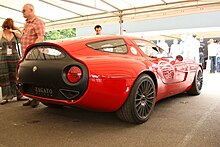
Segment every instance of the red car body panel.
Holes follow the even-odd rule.
[[[31,97],[38,100],[58,104],[67,105],[71,105],[83,108],[97,111],[101,111],[112,112],[118,110],[123,104],[126,100],[137,77],[143,73],[147,73],[151,75],[155,82],[157,94],[156,97],[156,102],[164,98],[180,93],[187,91],[191,86],[195,76],[195,73],[199,65],[192,61],[188,61],[184,62],[180,61],[177,61],[173,58],[151,58],[145,55],[134,42],[131,37],[121,36],[102,36],[88,39],[83,39],[67,41],[60,42],[55,44],[51,43],[45,43],[60,47],[67,52],[69,56],[85,65],[88,71],[88,86],[86,91],[83,96],[76,100],[61,100],[53,99],[45,97],[41,97],[24,93],[23,94],[28,97]],[[128,54],[118,54],[112,53],[102,52],[89,48],[86,44],[90,42],[94,42],[102,40],[121,38],[126,42],[128,49]],[[137,50],[137,54],[131,53],[131,48],[135,48]],[[31,48],[36,45],[31,45],[27,50],[25,56]],[[20,63],[24,61],[23,59]]]

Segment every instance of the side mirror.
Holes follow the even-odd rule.
[[[181,61],[183,61],[183,57],[181,55],[177,55],[176,58],[176,60]]]

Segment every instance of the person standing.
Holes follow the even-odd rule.
[[[199,52],[200,42],[196,39],[196,35],[194,35],[188,34],[186,37],[186,41],[184,41],[185,46],[184,44],[183,58],[187,60],[190,59],[188,60],[193,60],[197,63],[199,64]]]
[[[200,38],[200,42],[199,53],[199,63],[202,64],[202,67],[205,68],[205,53],[204,55],[205,50],[205,46],[204,39],[202,38]]]
[[[17,41],[16,37],[17,38],[20,38],[21,34],[20,36],[21,31],[19,28],[14,26],[14,22],[13,19],[9,18],[8,18],[3,22],[2,27],[3,31],[4,32],[0,33],[0,59],[0,86],[2,93],[2,99],[1,104],[4,104],[15,97],[17,97],[17,100],[22,100],[22,96],[21,94],[16,87],[16,82],[15,84],[16,78],[16,65],[19,61],[20,59],[18,51],[16,47]],[[18,30],[20,32],[13,32],[14,30]]]
[[[173,43],[170,48],[170,55],[175,58],[176,58],[177,55],[180,55],[180,44],[179,46],[178,41],[179,40],[175,39],[174,38]]]
[[[169,47],[167,43],[165,42],[165,38],[161,38],[157,44],[157,45],[163,49],[166,53],[169,53]]]
[[[200,41],[196,39],[196,35],[194,35],[196,34],[192,35],[192,41],[191,39],[192,43],[191,41],[192,50],[193,50],[192,54],[194,54],[194,60],[198,63],[200,63],[199,49],[200,47]]]
[[[186,40],[187,40],[187,35],[185,34],[181,34],[181,40],[179,44],[180,50],[180,55],[183,56],[184,61],[186,57],[185,58],[186,52],[188,52]]]
[[[215,73],[216,69],[216,56],[218,52],[219,48],[219,45],[212,39],[211,38],[208,42],[208,55],[210,62],[211,60],[210,67],[210,73]]]
[[[23,17],[26,18],[26,22],[24,26],[24,28],[22,32],[21,43],[21,47],[23,51],[23,55],[28,46],[34,43],[41,42],[45,41],[44,40],[45,30],[45,23],[39,18],[35,15],[34,6],[31,4],[25,4],[23,7],[22,14],[23,12]],[[23,106],[30,106],[30,104],[33,108],[39,105],[39,101],[38,101],[34,99],[30,99],[25,103],[23,103]]]
[[[96,25],[94,28],[94,29],[96,33],[96,35],[101,35],[102,27],[100,25]]]

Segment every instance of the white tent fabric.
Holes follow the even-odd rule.
[[[0,0],[0,23],[1,25],[6,18],[10,18],[14,19],[15,23],[18,27],[23,27],[25,20],[21,12],[24,4],[29,3],[33,4],[35,8],[35,14],[45,21],[47,30],[61,29],[73,27],[78,27],[93,26],[94,24],[115,23],[120,23],[139,20],[155,19],[159,18],[170,17],[195,13],[201,13],[220,10],[220,0],[18,0]]]

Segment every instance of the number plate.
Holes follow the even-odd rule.
[[[42,86],[28,84],[24,84],[23,87],[23,89],[24,93],[33,95],[37,96],[44,97],[52,98],[57,97],[57,90],[54,89],[54,88]]]
[[[36,95],[44,97],[53,97],[54,95],[54,90],[50,88],[41,87],[37,86],[34,86],[33,89],[33,91],[35,94]]]

